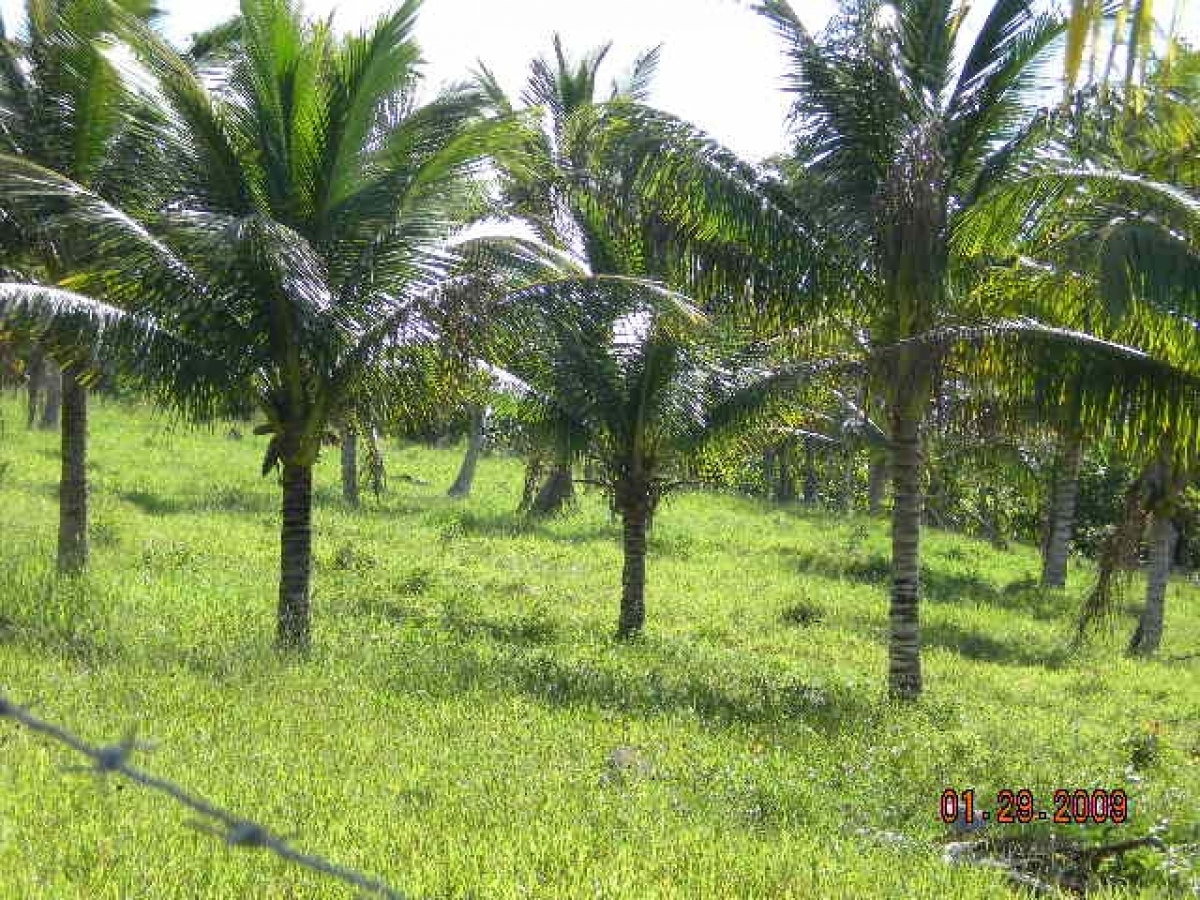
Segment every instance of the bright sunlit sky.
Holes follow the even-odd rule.
[[[744,0],[425,0],[417,32],[428,63],[428,75],[434,84],[464,79],[479,59],[484,61],[514,94],[524,82],[530,58],[550,52],[550,34],[561,31],[568,51],[574,54],[612,40],[614,47],[609,57],[610,75],[624,72],[638,52],[662,43],[663,55],[653,97],[653,103],[694,122],[748,159],[757,159],[784,149],[787,96],[780,90],[783,70],[781,46],[770,27]],[[159,0],[167,13],[166,34],[182,45],[190,36],[234,15],[238,0]],[[311,15],[323,17],[334,11],[338,26],[356,29],[393,6],[396,0],[307,0],[305,7]],[[835,6],[834,0],[791,0],[807,26],[815,30],[825,25]],[[1177,0],[1183,13],[1183,34],[1200,37],[1200,0]],[[11,27],[24,0],[0,0],[0,13]],[[1171,0],[1155,5],[1169,16]],[[991,4],[975,3],[980,12]]]

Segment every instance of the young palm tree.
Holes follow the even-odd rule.
[[[420,54],[412,35],[419,2],[410,0],[365,33],[338,37],[326,23],[308,21],[290,0],[243,0],[236,53],[219,84],[210,87],[134,18],[123,16],[120,28],[153,78],[162,122],[151,132],[169,155],[167,203],[137,222],[83,186],[21,160],[5,159],[0,167],[0,197],[26,217],[44,216],[87,233],[91,267],[85,284],[159,333],[170,334],[181,358],[219,361],[222,394],[233,401],[251,397],[266,421],[259,431],[269,436],[262,472],[281,471],[282,490],[278,641],[284,648],[305,648],[310,640],[311,516],[313,467],[328,432],[352,403],[372,406],[375,422],[398,400],[419,404],[409,363],[424,358],[415,348],[430,340],[438,294],[451,257],[445,243],[475,199],[477,168],[498,132],[480,119],[479,98],[459,89],[418,104]],[[61,297],[41,307],[48,328],[89,311]]]
[[[622,526],[624,562],[617,636],[628,639],[643,631],[646,617],[645,601],[647,534],[662,497],[687,481],[688,468],[705,445],[725,435],[776,392],[763,390],[766,375],[747,365],[751,359],[680,295],[632,281],[573,281],[569,293],[561,288],[531,311],[522,312],[522,337],[499,356],[519,406],[513,413],[525,422],[566,422],[577,439],[567,445],[568,463],[590,454]]]
[[[523,115],[528,125],[521,147],[499,157],[500,184],[499,215],[521,219],[544,244],[571,255],[582,270],[599,273],[610,272],[612,266],[606,257],[604,240],[585,208],[592,195],[577,188],[584,173],[596,119],[606,105],[646,102],[659,58],[657,48],[640,55],[626,78],[614,81],[605,92],[600,72],[611,50],[611,43],[594,49],[577,60],[570,58],[557,34],[553,38],[553,57],[539,57],[530,63],[530,73],[519,104],[507,95],[491,71],[481,65],[476,79],[494,111],[504,116]],[[533,515],[544,516],[560,513],[574,495],[570,425],[565,422],[545,422],[541,432],[553,462],[547,479],[528,508]]]
[[[136,133],[124,128],[133,108],[114,68],[97,44],[113,25],[117,9],[150,21],[158,14],[153,5],[131,0],[114,5],[87,0],[30,1],[26,7],[25,35],[11,39],[0,21],[0,151],[52,170],[109,198],[136,203],[142,193],[138,186],[141,176],[127,165],[138,156],[145,165],[147,148]],[[58,566],[62,572],[78,572],[87,566],[88,554],[87,394],[78,370],[67,366],[60,374],[52,361],[37,371],[46,385],[47,401],[41,425],[61,428],[61,469],[59,507]],[[31,222],[22,230],[30,266],[22,267],[49,283],[60,282],[74,271],[80,250],[66,235],[47,235]]]

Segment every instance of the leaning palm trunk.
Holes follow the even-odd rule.
[[[1163,512],[1157,512],[1152,516],[1150,532],[1149,564],[1147,574],[1146,603],[1129,646],[1130,653],[1138,655],[1153,655],[1158,649],[1162,638],[1166,594],[1177,537],[1177,531],[1169,515]]]
[[[283,470],[281,548],[281,568],[277,628],[277,641],[281,648],[291,650],[306,650],[310,643],[311,518],[312,496],[312,469],[310,465],[284,463]]]
[[[483,451],[486,439],[485,424],[485,410],[479,406],[472,406],[470,414],[470,429],[467,448],[456,479],[448,492],[449,496],[457,498],[467,497],[471,491],[479,459]]]
[[[358,453],[358,435],[356,429],[351,425],[345,425],[342,429],[340,441],[340,452],[341,478],[343,499],[349,506],[358,507],[360,502]]]
[[[62,372],[61,459],[58,552],[57,562],[59,571],[65,573],[77,573],[86,568],[88,560],[88,486],[87,473],[88,403],[86,390],[72,370]]]
[[[915,699],[922,690],[919,613],[920,579],[920,544],[923,509],[922,469],[923,457],[919,414],[908,404],[901,403],[892,418],[892,472],[894,496],[892,519],[892,553],[893,581],[890,601],[889,670],[889,690],[897,699]]]
[[[54,430],[59,428],[60,410],[62,402],[64,377],[58,365],[46,359],[43,363],[42,383],[44,394],[44,403],[42,407],[39,427],[44,430]]]
[[[622,599],[617,635],[623,639],[633,637],[642,631],[645,623],[645,564],[648,526],[651,514],[651,508],[647,486],[634,482],[628,482],[617,486],[616,501],[622,515],[624,564],[622,579]]]
[[[1072,434],[1065,438],[1055,478],[1048,518],[1047,536],[1044,551],[1041,583],[1043,587],[1062,588],[1066,585],[1070,541],[1073,531],[1078,493],[1082,448],[1080,435]]]

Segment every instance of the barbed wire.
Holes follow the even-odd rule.
[[[130,737],[117,744],[95,747],[65,728],[44,720],[0,694],[0,718],[11,719],[31,731],[47,736],[90,759],[92,764],[80,768],[102,777],[114,772],[149,789],[165,795],[207,820],[191,823],[196,829],[220,837],[228,846],[265,849],[286,860],[388,900],[407,900],[403,895],[382,881],[331,862],[319,856],[298,851],[287,840],[255,822],[241,817],[189,792],[177,784],[138,768],[130,763],[131,754],[147,748]]]

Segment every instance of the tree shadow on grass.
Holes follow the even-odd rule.
[[[928,647],[939,647],[973,660],[1011,666],[1037,666],[1052,669],[1062,668],[1070,659],[1070,650],[1066,645],[1052,646],[1031,643],[1015,637],[998,637],[952,623],[930,623],[922,628],[922,643]]]
[[[1019,578],[999,589],[990,581],[978,575],[954,573],[926,565],[921,570],[922,599],[931,603],[980,605],[1020,612],[1042,620],[1051,620],[1061,617],[1065,607],[1060,593],[1043,591],[1028,577]],[[827,552],[787,552],[800,574],[847,580],[888,589],[891,578],[891,564],[888,556],[880,554],[840,557]]]
[[[217,512],[246,513],[260,514],[275,511],[277,503],[274,498],[232,486],[213,488],[203,495],[185,498],[159,495],[142,490],[126,490],[115,493],[118,498],[135,506],[148,515],[159,516]]]
[[[722,725],[738,724],[784,726],[800,723],[832,734],[877,715],[878,708],[864,692],[806,682],[792,677],[757,673],[740,679],[714,674],[664,673],[671,663],[656,664],[639,657],[636,670],[623,671],[619,668],[627,651],[636,649],[613,645],[609,661],[564,659],[543,648],[509,648],[497,654],[486,654],[466,642],[455,645],[453,655],[442,659],[444,689],[451,694],[479,691],[491,693],[517,693],[555,707],[592,707],[645,716],[691,714],[704,721]],[[404,681],[397,681],[394,689],[405,690]]]

